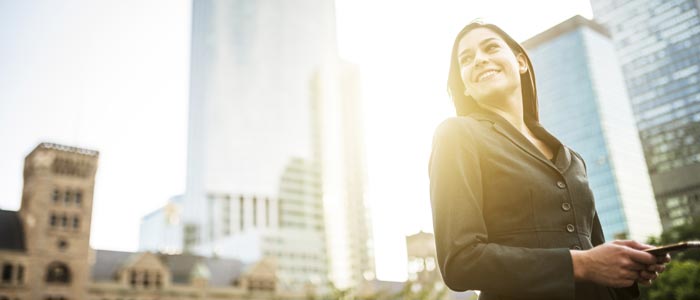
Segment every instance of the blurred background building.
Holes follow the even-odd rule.
[[[406,244],[408,280],[404,282],[385,281],[374,279],[364,281],[359,287],[356,294],[359,299],[424,299],[447,300],[477,300],[479,292],[475,291],[456,292],[449,289],[443,282],[437,261],[434,234],[422,231],[405,237]]]
[[[375,276],[368,207],[365,202],[365,179],[364,143],[359,70],[338,60],[336,46],[334,1],[307,0],[290,3],[275,0],[259,1],[238,0],[234,1],[207,0],[193,2],[187,185],[184,195],[142,219],[140,249],[169,252],[186,252],[209,256],[229,257],[251,262],[268,257],[276,258],[280,285],[301,290],[308,284],[326,286],[330,277],[335,287],[353,287],[366,276]]]
[[[361,89],[361,78],[358,66],[339,60],[326,62],[317,69],[311,81],[311,95],[314,120],[314,156],[318,158],[322,167],[322,193],[326,207],[328,241],[331,260],[331,276],[336,287],[343,288],[355,286],[365,280],[375,278],[375,273],[370,212],[366,196],[366,169]]]
[[[99,155],[97,151],[43,142],[27,156],[25,161],[22,203],[19,212],[0,210],[0,299],[39,299],[56,300],[79,299],[164,299],[305,299],[318,292],[311,285],[300,291],[286,290],[278,285],[276,261],[273,257],[245,264],[239,260],[205,257],[183,254],[157,254],[146,252],[129,252],[94,250],[89,247],[96,170]]]
[[[630,238],[643,241],[650,236],[661,234],[661,227],[644,157],[626,91],[622,75],[612,42],[607,32],[602,26],[580,16],[575,16],[523,42],[535,68],[537,83],[541,123],[566,145],[582,155],[587,164],[588,180],[596,201],[596,207],[607,240],[618,238]]]
[[[700,2],[693,0],[640,0],[636,1],[590,0],[595,19],[609,30],[620,62],[639,131],[663,227],[667,228],[700,219],[700,137],[700,6]]]

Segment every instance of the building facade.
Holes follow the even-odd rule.
[[[190,98],[186,192],[184,199],[184,221],[195,226],[195,236],[198,243],[205,243],[211,240],[208,224],[207,195],[212,194],[246,195],[259,198],[276,197],[286,168],[300,158],[310,164],[313,160],[312,119],[310,105],[309,81],[314,71],[323,61],[336,56],[334,2],[326,0],[305,0],[292,2],[276,0],[204,0],[193,2]]]
[[[21,208],[18,212],[0,210],[0,299],[16,300],[27,299],[59,300],[88,299],[94,300],[119,299],[307,299],[320,293],[314,285],[306,285],[303,290],[295,291],[286,290],[278,284],[277,263],[274,257],[264,257],[252,263],[245,263],[239,260],[189,255],[156,254],[148,252],[133,253],[90,249],[89,243],[95,176],[99,155],[97,151],[46,143],[42,143],[25,158],[24,183]]]
[[[21,206],[18,212],[2,211],[0,247],[0,262],[2,262],[2,283],[0,283],[0,292],[7,299],[85,299],[87,295],[86,287],[89,281],[89,243],[93,193],[99,153],[95,151],[46,143],[42,143],[25,158],[24,181]]]
[[[661,234],[661,227],[652,188],[633,116],[626,92],[622,75],[612,42],[606,30],[597,24],[578,15],[531,38],[523,43],[531,59],[537,75],[537,82],[540,122],[567,146],[581,154],[586,162],[589,184],[594,194],[596,207],[607,240],[618,238],[630,238],[643,241],[649,236]]]
[[[306,0],[290,2],[278,0],[203,0],[193,2],[190,98],[186,192],[182,197],[181,224],[164,224],[166,212],[162,209],[146,217],[142,224],[142,250],[164,251],[174,247],[157,235],[159,230],[182,229],[180,252],[240,259],[250,263],[270,254],[277,259],[279,284],[301,290],[309,283],[322,286],[328,283],[329,274],[336,285],[345,286],[357,283],[364,273],[374,271],[368,215],[364,201],[364,164],[360,131],[353,131],[352,127],[362,128],[357,118],[340,120],[330,125],[328,116],[320,116],[319,103],[329,100],[318,92],[320,87],[340,78],[320,69],[329,62],[337,61],[334,0]],[[359,77],[341,85],[348,94],[343,100],[344,108],[354,109],[360,102],[358,93]],[[330,219],[326,217],[325,202],[346,204]],[[345,164],[358,163],[354,168],[335,169],[331,157],[346,160]],[[327,223],[335,227],[340,215],[344,221],[339,235],[327,229]],[[331,135],[349,139],[331,146],[324,144]],[[334,252],[329,257],[329,248],[342,243],[347,252]],[[324,152],[339,146],[349,146],[344,152]],[[354,117],[360,111],[356,109],[345,115]],[[326,182],[344,182],[329,188]],[[330,79],[319,78],[319,74],[335,76]],[[334,133],[322,127],[333,125]]]
[[[374,261],[370,212],[366,196],[366,172],[362,104],[360,72],[358,66],[339,60],[333,60],[325,63],[319,67],[311,81],[312,114],[314,118],[314,155],[320,163],[323,201],[326,206],[328,251],[331,259],[330,276],[336,287],[343,288],[355,286],[369,278],[374,278]]]
[[[628,94],[631,101],[650,174],[663,227],[667,228],[700,219],[700,140],[700,2],[693,0],[640,0],[634,1],[590,0],[595,20],[609,30],[621,64]]]

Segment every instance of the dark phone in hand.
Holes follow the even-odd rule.
[[[672,252],[683,251],[694,248],[700,248],[700,241],[689,241],[687,242],[683,242],[675,244],[666,245],[644,250],[645,251],[652,254],[656,256],[663,256],[667,254]]]

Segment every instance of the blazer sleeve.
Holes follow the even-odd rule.
[[[637,282],[636,281],[632,286],[624,288],[612,288],[617,296],[617,299],[623,300],[632,299],[639,299],[640,293]],[[594,247],[599,245],[605,243],[605,239],[601,224],[596,210],[594,219],[591,240]]]
[[[483,216],[484,208],[484,192],[482,186],[482,175],[478,148],[472,132],[478,124],[467,118],[455,117],[444,121],[435,132],[429,167],[431,204],[438,262],[443,279],[449,288],[456,291],[475,290],[486,291],[501,295],[529,299],[574,299],[575,293],[572,258],[568,249],[537,249],[506,246],[489,242],[488,230]]]

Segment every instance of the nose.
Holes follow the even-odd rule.
[[[474,61],[474,65],[477,66],[478,66],[487,62],[488,61],[486,55],[481,51],[477,51],[475,54]]]

